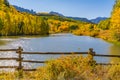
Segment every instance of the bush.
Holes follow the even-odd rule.
[[[115,65],[111,66],[111,67],[108,72],[107,75],[108,80],[120,80],[120,65]]]
[[[58,59],[49,61],[48,62],[46,65],[46,68],[43,69],[43,68],[38,69],[38,73],[40,70],[41,73],[40,74],[42,73],[44,72],[44,76],[43,78],[43,74],[42,75],[40,79],[43,80],[74,80],[79,79],[77,80],[81,79],[83,80],[85,79],[85,75],[86,75],[92,72],[95,66],[95,61],[91,61],[88,57],[85,58],[81,56],[68,56],[66,57],[62,57]],[[41,72],[42,69],[43,72]],[[44,79],[47,78],[49,79]],[[48,77],[45,77],[46,76]]]
[[[19,79],[22,80],[119,80],[120,78],[120,65],[104,66],[100,65],[96,65],[96,62],[93,60],[91,60],[90,56],[86,57],[81,56],[77,56],[71,55],[73,56],[63,56],[57,59],[48,61],[45,65],[45,66],[40,67],[36,70],[38,71],[32,72],[23,72],[23,78]],[[16,73],[10,72],[12,73],[1,73],[0,76],[0,80],[18,80],[18,73],[14,72]]]

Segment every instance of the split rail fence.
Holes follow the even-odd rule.
[[[17,53],[18,55],[17,59],[16,57],[8,58],[0,58],[0,62],[2,60],[16,60],[18,62],[18,66],[0,66],[0,69],[5,68],[14,68],[19,71],[21,70],[24,71],[34,71],[37,69],[24,69],[24,66],[22,64],[23,62],[34,63],[44,63],[47,61],[39,61],[35,60],[37,61],[29,60],[23,60],[25,59],[21,56],[25,54],[32,55],[37,55],[35,54],[39,55],[44,54],[45,55],[49,55],[47,54],[52,55],[61,55],[65,54],[63,55],[77,54],[87,54],[92,56],[92,60],[94,57],[94,56],[103,57],[116,57],[120,58],[120,55],[112,55],[98,54],[95,53],[91,47],[88,52],[24,52],[22,48],[20,47],[17,49],[0,49],[0,52],[5,52],[12,51]],[[96,63],[99,65],[112,65],[114,64],[108,63]]]

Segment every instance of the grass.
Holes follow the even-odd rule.
[[[40,67],[36,70],[38,71],[30,72],[23,72],[23,76],[20,80],[120,80],[120,65],[116,65],[106,66],[96,65],[96,63],[93,59],[92,61],[89,57],[77,56],[73,55],[71,56],[63,56],[57,59],[48,61],[45,65],[46,66]],[[18,72],[1,72],[0,75],[0,80],[19,80],[19,79]]]

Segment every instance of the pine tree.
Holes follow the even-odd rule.
[[[4,0],[4,4],[9,7],[10,7],[8,0]]]

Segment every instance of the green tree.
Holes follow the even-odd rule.
[[[8,0],[4,0],[4,4],[9,7],[10,7]]]
[[[110,19],[105,19],[107,20],[103,20],[98,23],[97,27],[103,30],[106,30],[110,29]]]
[[[24,23],[23,21],[19,23],[18,24],[19,34],[22,35],[23,35],[23,31]]]
[[[78,29],[78,25],[70,25],[69,29],[71,30],[75,30]]]

